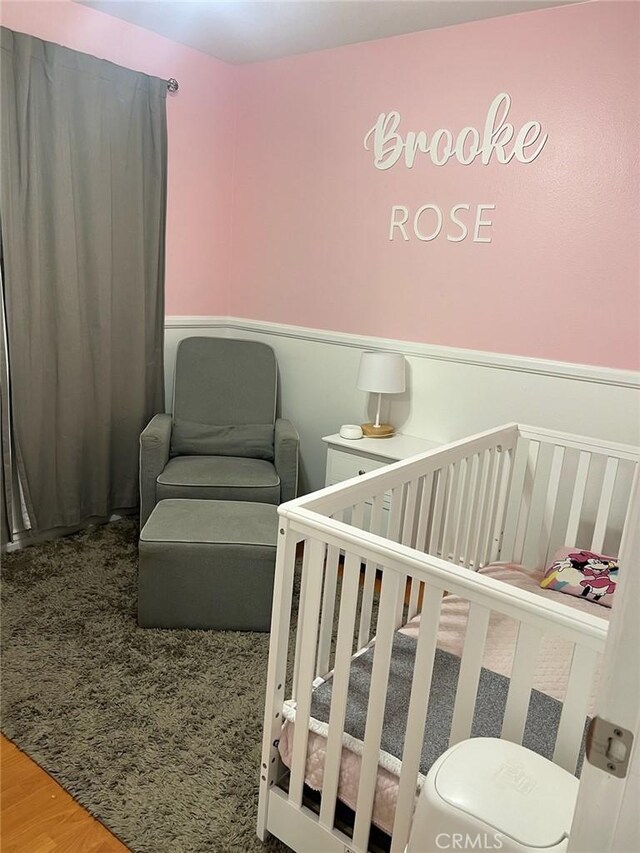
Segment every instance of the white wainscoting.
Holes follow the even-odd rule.
[[[357,423],[371,419],[373,406],[365,393],[355,388],[360,353],[366,349],[387,349],[404,353],[408,363],[408,388],[404,394],[386,398],[382,413],[401,431],[445,443],[506,422],[515,421],[627,443],[640,444],[640,374],[631,371],[572,364],[340,333],[230,317],[167,317],[165,327],[165,366],[168,409],[172,398],[173,371],[177,342],[195,334],[261,340],[271,345],[276,353],[280,375],[280,412],[294,422],[301,436],[301,492],[323,487],[326,449],[320,436],[337,432],[341,423]]]

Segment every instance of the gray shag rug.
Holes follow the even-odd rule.
[[[2,623],[2,730],[132,850],[141,853],[224,853],[228,851],[272,853],[289,849],[273,838],[263,845],[255,835],[264,697],[269,638],[267,634],[205,631],[137,629],[136,621],[137,524],[124,520],[8,555],[3,561]]]

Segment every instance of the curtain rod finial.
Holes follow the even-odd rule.
[[[167,82],[167,88],[170,93],[174,93],[178,92],[179,88],[178,81],[174,78],[169,78]]]

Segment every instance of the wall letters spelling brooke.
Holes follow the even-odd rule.
[[[448,128],[435,129],[430,139],[426,131],[407,131],[403,136],[399,131],[401,117],[397,111],[379,114],[376,122],[363,138],[364,149],[373,151],[373,163],[376,169],[386,172],[403,159],[406,168],[412,168],[418,155],[428,155],[433,165],[443,166],[453,158],[463,165],[469,165],[478,159],[483,166],[489,164],[493,155],[498,163],[506,164],[514,159],[524,164],[529,164],[538,157],[548,139],[548,134],[543,134],[540,122],[534,120],[525,122],[516,133],[514,126],[507,119],[511,105],[511,97],[506,93],[499,93],[489,106],[484,126],[481,130],[470,126],[462,128],[455,136]],[[437,205],[429,204],[421,206],[413,219],[413,233],[420,240],[428,242],[438,237],[442,229],[442,216]],[[468,229],[456,220],[457,211],[477,206],[476,226],[473,230],[473,242],[491,242],[491,236],[479,236],[480,225],[491,228],[492,220],[482,219],[481,209],[495,209],[495,205],[473,205],[461,203],[452,207],[451,219],[461,230],[454,237],[447,235],[449,242],[459,242],[467,237]],[[410,211],[403,205],[393,205],[388,236],[391,241],[398,231],[404,240],[410,240],[405,227]],[[435,227],[426,235],[419,227],[420,218],[428,209],[436,214]],[[402,218],[398,218],[398,212],[402,212]]]

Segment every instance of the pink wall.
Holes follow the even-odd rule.
[[[234,68],[202,53],[110,16],[67,0],[40,2],[36,0],[9,0],[2,3],[1,20],[4,26],[76,49],[152,75],[177,78],[180,84],[179,94],[167,98],[169,148],[166,268],[166,309],[168,314],[226,314],[228,310],[228,291],[231,239],[230,207],[232,183],[234,101]]]
[[[640,361],[638,145],[639,117],[638,3],[599,2],[507,17],[236,68],[132,25],[66,0],[9,0],[2,5],[2,24],[145,72],[180,79],[180,94],[168,98],[169,182],[167,237],[167,314],[233,315],[347,332],[618,367],[636,367]],[[376,170],[361,141],[379,113],[395,109],[402,115],[401,132],[483,125],[490,101],[503,90],[513,98],[509,119],[517,126],[536,118],[550,138],[535,162],[463,166],[454,160],[439,168],[420,154],[412,170],[399,163],[388,171]],[[454,203],[494,203],[492,243],[448,242],[443,234],[432,242],[387,240],[391,205],[415,208],[433,202],[446,213]]]
[[[640,221],[638,181],[639,95],[638,56],[639,9],[636,3],[593,3],[489,20],[238,68],[237,168],[234,189],[234,245],[230,300],[230,315],[429,343],[627,368],[638,367],[640,326],[638,228]],[[387,171],[377,171],[361,140],[380,112],[400,111],[401,130],[482,127],[491,100],[502,91],[513,98],[509,118],[518,129],[527,120],[538,119],[549,139],[534,162],[464,166],[454,160],[439,168],[420,154],[412,170],[399,163]],[[433,241],[387,239],[391,206],[435,203],[445,210],[462,203],[494,203],[492,243]]]

